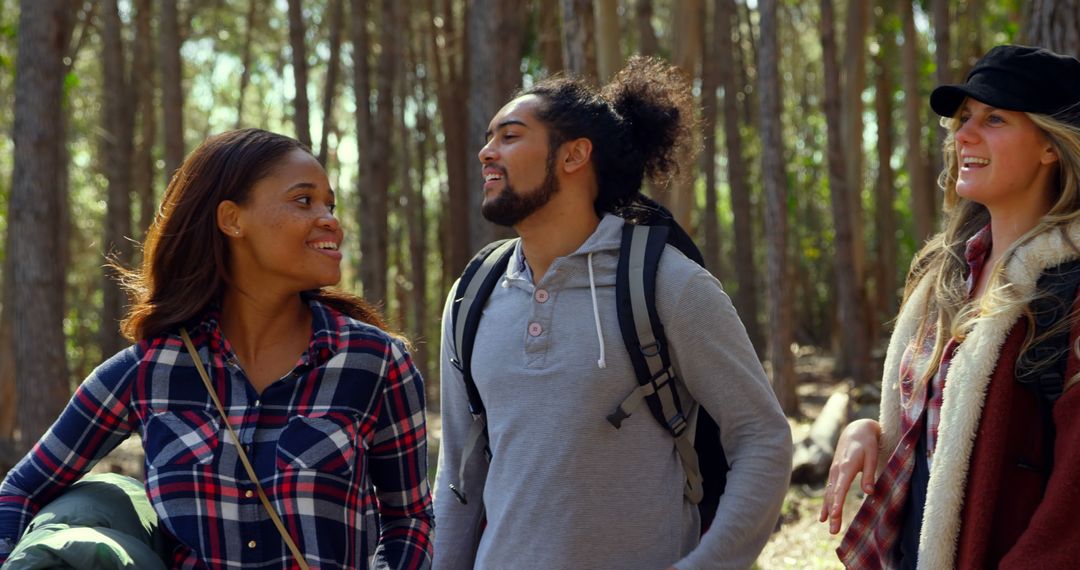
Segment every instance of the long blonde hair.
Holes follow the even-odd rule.
[[[941,123],[948,131],[943,148],[945,166],[937,181],[944,192],[944,230],[931,238],[913,259],[905,287],[903,305],[907,303],[912,293],[924,279],[929,279],[929,294],[918,324],[915,346],[924,346],[933,341],[933,348],[918,382],[920,389],[936,374],[947,342],[952,338],[962,341],[980,319],[988,319],[1021,305],[1022,317],[1028,321],[1028,333],[1021,348],[1021,354],[1035,341],[1052,335],[1076,322],[1078,317],[1075,313],[1051,327],[1035,340],[1034,318],[1029,306],[1038,294],[1020,294],[1002,270],[1019,248],[1039,235],[1057,230],[1074,251],[1080,254],[1080,247],[1069,239],[1068,227],[1080,217],[1080,127],[1049,115],[1025,113],[1043,132],[1058,155],[1053,205],[1034,227],[1012,244],[995,266],[983,269],[991,273],[986,291],[977,301],[969,299],[965,278],[968,267],[965,255],[966,242],[990,222],[990,215],[985,206],[959,196],[955,190],[959,166],[955,152],[955,134],[959,126],[958,117],[943,118]],[[1073,352],[1080,356],[1080,346],[1073,346]]]

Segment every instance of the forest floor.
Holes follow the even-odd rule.
[[[822,502],[823,485],[792,485],[789,489],[778,526],[757,561],[756,568],[763,570],[796,568],[801,569],[836,569],[841,567],[834,551],[839,542],[839,537],[828,534],[826,525],[817,521]],[[830,394],[845,385],[832,377],[833,363],[831,358],[803,349],[797,360],[798,387],[801,414],[799,418],[789,418],[794,441],[798,442],[804,437]],[[132,437],[95,467],[94,472],[117,472],[142,477],[142,462],[141,441],[136,437]],[[439,441],[441,437],[441,422],[437,414],[430,414],[428,424],[431,447],[430,470],[433,478]],[[844,522],[848,522],[857,510],[861,497],[857,492],[850,495],[845,509]]]

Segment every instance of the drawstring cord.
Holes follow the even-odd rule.
[[[599,316],[592,260],[592,253],[590,252],[587,257],[587,261],[589,273],[589,280],[595,326],[599,344],[599,358],[597,362],[598,367],[602,369],[606,368],[604,340]]]

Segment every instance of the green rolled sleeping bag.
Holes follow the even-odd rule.
[[[129,477],[116,474],[94,474],[85,477],[70,487],[66,492],[44,507],[33,519],[1,570],[19,570],[53,568],[88,570],[166,570],[161,555],[165,551],[163,538],[159,532],[157,517],[147,497],[143,483]]]

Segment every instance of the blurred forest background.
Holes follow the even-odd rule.
[[[1080,0],[281,0],[0,0],[0,106],[0,220],[3,293],[0,314],[0,471],[11,465],[52,422],[74,388],[100,361],[126,345],[116,329],[127,301],[104,266],[107,253],[127,264],[138,264],[142,238],[170,176],[191,149],[210,134],[246,125],[294,135],[314,150],[338,192],[340,217],[346,230],[344,287],[382,305],[394,325],[416,340],[416,361],[428,379],[431,409],[438,411],[439,316],[446,291],[471,255],[500,232],[478,216],[482,182],[477,155],[489,117],[521,86],[560,71],[606,80],[637,52],[667,58],[692,77],[704,130],[692,168],[668,189],[650,188],[696,237],[711,268],[732,296],[788,415],[799,416],[795,357],[807,346],[835,357],[834,377],[876,384],[875,360],[896,309],[912,252],[938,227],[941,128],[926,102],[934,84],[962,81],[971,64],[992,45],[1008,42],[1036,44],[1080,56]]]

